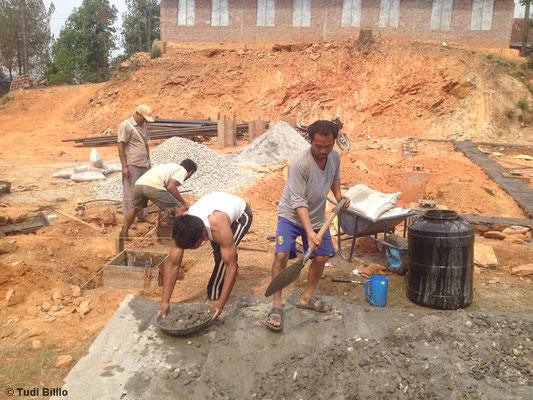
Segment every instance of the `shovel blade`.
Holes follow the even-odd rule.
[[[265,293],[265,296],[268,297],[281,290],[292,283],[297,280],[307,260],[308,259],[304,257],[298,261],[283,270],[274,277],[268,287]]]

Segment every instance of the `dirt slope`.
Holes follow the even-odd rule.
[[[95,133],[107,129],[114,130],[122,110],[130,108],[141,101],[150,104],[161,117],[216,117],[218,112],[229,115],[237,114],[239,121],[258,118],[273,120],[285,116],[293,116],[303,123],[340,114],[351,136],[451,138],[517,142],[533,142],[531,128],[522,126],[520,119],[528,120],[527,112],[516,105],[522,99],[533,105],[533,99],[527,88],[528,77],[519,60],[506,60],[486,52],[472,50],[456,45],[394,41],[379,39],[372,43],[358,46],[352,42],[307,45],[275,46],[265,49],[203,49],[172,47],[162,59],[151,60],[140,54],[130,66],[131,72],[125,69],[96,91],[94,98],[77,114],[82,119],[95,121]]]

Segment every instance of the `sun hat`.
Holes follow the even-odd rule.
[[[154,120],[152,117],[152,111],[150,107],[144,104],[142,104],[138,106],[136,111],[140,114],[149,122],[154,122]]]

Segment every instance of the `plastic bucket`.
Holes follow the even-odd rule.
[[[366,280],[365,285],[365,293],[368,299],[370,304],[374,306],[383,307],[386,305],[388,286],[388,277],[380,276],[371,276],[369,280]]]

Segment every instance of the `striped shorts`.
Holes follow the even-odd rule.
[[[213,249],[214,259],[215,264],[207,289],[207,296],[209,300],[219,300],[223,286],[226,268],[221,256],[219,245],[211,240],[211,245]],[[247,205],[242,215],[232,223],[231,228],[235,245],[236,247],[248,231],[252,223],[253,217],[250,207]]]

